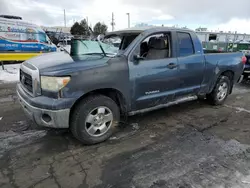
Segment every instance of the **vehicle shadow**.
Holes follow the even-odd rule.
[[[82,152],[94,152],[100,148],[109,148],[118,147],[118,145],[131,145],[132,140],[136,139],[142,142],[146,139],[152,139],[156,141],[161,138],[159,136],[150,138],[151,134],[162,135],[168,134],[169,131],[173,131],[178,129],[178,123],[173,119],[177,118],[181,119],[182,115],[189,112],[190,110],[197,109],[197,110],[208,107],[212,109],[217,107],[210,106],[207,101],[202,100],[198,100],[189,102],[176,105],[146,113],[129,117],[127,119],[123,119],[118,128],[116,132],[111,138],[104,142],[94,145],[89,146],[81,144],[81,142],[74,138],[69,129],[46,129],[46,135],[32,142],[27,143],[27,144],[21,147],[36,148],[36,154],[32,157],[52,156],[63,155],[66,153],[68,154],[73,151]]]
[[[246,79],[242,80],[242,81],[239,85],[245,86],[249,86],[250,84],[250,78]]]
[[[173,116],[184,113],[190,110],[197,108],[202,108],[206,106],[210,106],[206,101],[198,100],[194,101],[193,101],[172,106],[153,111],[137,115],[131,116],[126,118],[122,118],[120,123],[116,132],[108,141],[104,142],[105,143],[109,142],[110,143],[118,142],[118,140],[121,140],[126,139],[133,135],[140,134],[140,131],[146,130],[150,130],[154,124],[156,124],[160,122],[160,124],[167,124],[168,122],[168,118],[171,118]],[[73,136],[69,130],[65,129],[57,130],[59,129],[47,129],[48,131],[46,138],[47,140],[52,139],[54,143],[56,141],[56,137],[63,137],[65,138],[67,143],[71,144],[71,146],[82,146],[82,144],[76,139]],[[61,142],[61,138],[57,138],[59,139],[57,140]],[[50,143],[47,147],[51,147]]]

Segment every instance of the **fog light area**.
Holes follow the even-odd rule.
[[[42,116],[42,120],[46,122],[47,123],[49,123],[51,121],[51,117],[47,114],[43,114]]]

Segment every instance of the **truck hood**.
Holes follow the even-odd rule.
[[[96,56],[80,56],[74,57],[72,58],[68,53],[64,52],[51,52],[53,53],[44,54],[37,56],[26,61],[25,63],[31,64],[38,68],[40,73],[43,75],[60,75],[82,70],[95,68],[96,67],[107,65],[108,60],[109,61],[110,57]]]
[[[52,52],[50,53],[44,53],[38,56],[32,58],[28,60],[26,60],[26,63],[31,64],[38,68],[40,70],[45,68],[52,67],[58,65],[64,64],[73,63],[74,61],[70,55],[68,53],[64,52]]]

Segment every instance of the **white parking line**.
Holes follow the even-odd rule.
[[[223,106],[237,110],[237,113],[241,112],[245,112],[250,113],[250,110],[248,110],[244,108],[240,107],[237,107],[226,105]]]

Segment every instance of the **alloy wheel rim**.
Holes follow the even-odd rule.
[[[113,120],[113,114],[111,110],[107,107],[103,106],[101,106],[92,110],[88,115],[85,121],[85,128],[87,132],[90,136],[99,137],[105,134],[110,128],[112,124]]]
[[[217,99],[220,101],[224,100],[228,92],[228,84],[226,82],[222,82],[224,83],[221,83],[218,89],[217,95]]]

